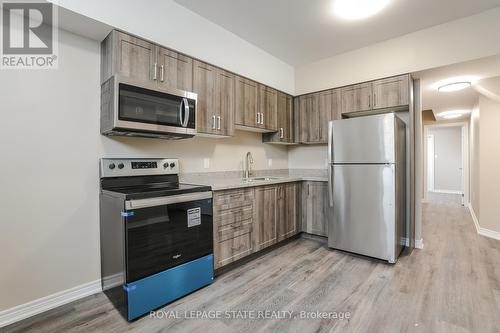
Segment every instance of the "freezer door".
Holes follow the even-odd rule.
[[[387,114],[353,118],[334,121],[330,123],[331,129],[331,135],[329,139],[329,155],[330,163],[394,163],[395,159],[395,114]]]
[[[328,227],[328,243],[329,247],[394,262],[397,257],[396,235],[395,214],[395,169],[393,164],[387,165],[331,165],[333,178],[329,185],[333,187],[333,199],[334,205],[333,216]]]

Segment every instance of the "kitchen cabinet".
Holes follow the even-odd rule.
[[[170,88],[189,91],[192,91],[193,67],[193,60],[189,57],[155,44],[119,31],[113,30],[105,39],[101,44],[101,83],[103,83],[116,74],[140,81],[146,81],[155,82],[161,88]]]
[[[277,208],[277,186],[273,185],[261,186],[255,188],[255,208],[254,231],[254,236],[255,250],[257,251],[265,248],[277,242],[277,230],[276,226]]]
[[[259,84],[259,105],[258,112],[260,113],[257,119],[259,120],[258,127],[268,130],[273,131],[277,131],[277,92],[276,90],[261,84]]]
[[[260,115],[258,115],[258,107],[259,101],[258,97],[259,91],[258,83],[248,79],[238,76],[236,79],[235,98],[236,102],[235,119],[235,124],[240,126],[253,127],[257,127],[260,122]]]
[[[294,128],[293,101],[293,97],[282,92],[278,92],[277,97],[277,132],[273,133],[267,133],[263,134],[263,142],[271,143],[292,144],[294,143]]]
[[[409,75],[404,75],[395,77],[378,80],[373,82],[373,109],[378,109],[401,106],[409,104]]]
[[[320,93],[315,93],[313,94],[303,95],[298,98],[299,109],[297,113],[299,122],[298,131],[298,141],[301,143],[320,143],[320,109],[319,111]]]
[[[160,87],[171,88],[187,91],[192,91],[193,87],[192,80],[193,82],[193,59],[163,47],[158,47],[158,59],[157,63],[158,69],[158,81]]]
[[[299,221],[298,216],[300,208],[299,200],[300,196],[299,195],[300,183],[288,183],[286,184],[282,184],[277,187],[277,233],[278,241],[283,240],[295,235],[299,232],[298,221]]]
[[[277,131],[277,91],[271,88],[248,79],[241,77],[236,77],[236,90],[235,97],[236,101],[235,120],[235,124],[239,129],[262,132],[272,132]]]
[[[328,220],[331,218],[333,210],[329,205],[328,182],[323,182],[307,181],[302,183],[302,195],[301,230],[314,235],[327,236],[328,232]]]
[[[372,106],[372,83],[361,83],[363,84],[358,84],[341,88],[341,114],[361,111],[371,110]]]
[[[234,76],[218,68],[199,61],[194,61],[193,82],[193,92],[197,93],[197,129],[198,133],[223,136],[229,136],[233,135],[234,129],[233,121],[234,105]]]
[[[339,90],[335,89],[331,89],[320,93],[319,102],[319,141],[322,143],[328,143],[328,127],[329,122],[333,120],[337,120],[341,119],[340,104],[340,94]]]
[[[254,252],[253,238],[254,218],[254,188],[242,189],[222,191],[215,191],[213,198],[213,218],[214,240],[214,266],[216,269],[242,258]]]

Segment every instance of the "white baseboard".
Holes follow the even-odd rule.
[[[468,207],[471,215],[476,229],[477,233],[482,236],[498,240],[500,240],[500,232],[495,231],[481,227],[479,224],[478,218],[477,217],[471,204],[469,202]]]
[[[423,239],[418,239],[416,240],[415,241],[415,248],[419,249],[423,249],[424,247]]]
[[[460,194],[461,196],[462,192],[461,191],[447,190],[433,189],[435,190],[429,191],[429,192],[445,194]]]
[[[96,293],[101,291],[101,279],[94,281],[75,287],[44,297],[35,300],[0,312],[0,328],[16,322],[41,313],[57,307]]]

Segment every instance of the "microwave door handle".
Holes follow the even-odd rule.
[[[185,117],[182,121],[181,125],[183,126],[181,127],[187,127],[189,119],[190,110],[189,108],[189,104],[187,98],[183,98],[181,104],[181,110],[183,105],[184,107],[184,112],[183,112]],[[181,113],[182,115],[182,110]]]

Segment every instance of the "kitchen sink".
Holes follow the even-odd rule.
[[[281,177],[253,177],[251,178],[243,178],[242,180],[245,182],[258,182],[263,181],[263,182],[267,181],[271,181],[281,179]]]

